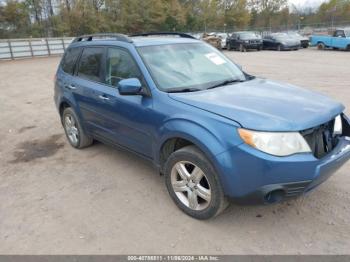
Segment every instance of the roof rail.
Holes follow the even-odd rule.
[[[145,33],[139,33],[130,35],[130,37],[147,36],[178,36],[183,38],[187,38],[196,39],[196,38],[188,34],[179,32],[149,32]]]
[[[92,41],[94,38],[97,39],[111,38],[115,40],[125,42],[132,43],[132,41],[127,35],[116,33],[97,33],[99,34],[84,35],[76,37],[73,41],[74,42],[88,41]]]

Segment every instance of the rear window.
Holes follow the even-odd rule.
[[[67,73],[69,74],[73,74],[74,67],[81,50],[80,48],[71,48],[67,50],[65,54],[61,64],[62,66],[62,70]]]
[[[79,64],[78,75],[79,76],[86,79],[98,82],[101,80],[100,73],[101,75],[101,64],[103,56],[104,50],[104,48],[98,47],[90,47],[88,48],[84,48]]]

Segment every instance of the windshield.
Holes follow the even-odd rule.
[[[279,34],[277,35],[273,35],[273,39],[274,38],[280,41],[291,39],[291,36],[290,36],[286,34]]]
[[[192,43],[188,44],[175,44],[139,47],[138,50],[150,72],[159,89],[167,92],[187,89],[198,90],[202,90],[210,88],[219,83],[226,81],[243,81],[247,79],[244,74],[236,65],[214,48],[209,45],[202,43]]]
[[[242,33],[241,35],[240,33],[240,38],[244,40],[245,39],[253,39],[260,38],[260,36],[254,33]]]

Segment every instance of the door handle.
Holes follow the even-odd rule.
[[[66,85],[65,87],[70,90],[76,90],[77,88],[77,87],[71,84],[70,85]]]
[[[99,95],[98,97],[103,100],[106,101],[110,100],[110,98],[104,95]]]

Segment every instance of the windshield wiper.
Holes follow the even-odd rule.
[[[171,93],[178,93],[187,92],[191,92],[202,91],[202,89],[194,88],[184,88],[182,89],[171,89],[166,91],[166,92]]]
[[[223,86],[234,83],[244,82],[246,80],[236,79],[228,79],[230,80],[225,80],[221,82],[207,88],[207,89],[211,89],[216,88],[222,86]]]

